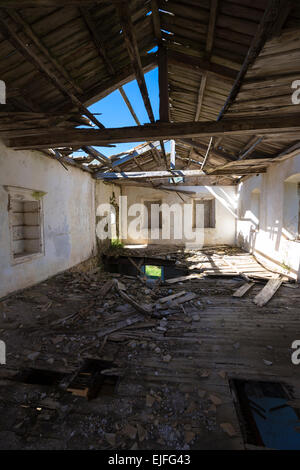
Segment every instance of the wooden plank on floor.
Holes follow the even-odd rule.
[[[194,273],[196,274],[192,274],[184,276],[174,278],[170,279],[167,279],[165,282],[168,284],[173,284],[178,282],[182,282],[188,280],[195,279],[199,278],[198,279],[202,277],[202,275],[198,274]]]
[[[265,305],[273,296],[279,288],[283,282],[282,278],[278,278],[274,279],[270,279],[261,291],[255,296],[254,301],[255,304],[261,307]]]
[[[246,283],[245,283],[239,288],[234,292],[232,296],[235,297],[241,297],[245,295],[246,293],[247,292],[253,287],[254,283],[255,282],[248,282]]]

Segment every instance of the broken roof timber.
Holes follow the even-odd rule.
[[[185,137],[207,137],[223,135],[227,135],[280,134],[288,132],[300,132],[300,113],[296,114],[283,116],[268,116],[252,118],[226,119],[218,122],[214,121],[163,123],[150,124],[142,126],[125,127],[121,128],[89,129],[68,129],[63,128],[37,129],[28,129],[12,131],[6,131],[0,132],[0,137],[8,139],[7,146],[16,149],[36,149],[54,147],[93,145],[100,145],[112,143],[163,140]]]
[[[248,70],[251,67],[262,50],[267,40],[271,39],[274,35],[279,33],[291,9],[294,0],[269,0],[267,7],[251,44],[246,57],[240,70],[230,93],[218,117],[219,121],[224,115],[235,100],[239,92]]]
[[[46,7],[44,8],[55,7],[62,7],[62,3],[61,0],[0,0],[0,8],[33,8],[35,7],[40,8]],[[115,3],[121,0],[64,0],[64,6],[81,6],[102,4],[108,2]]]
[[[156,178],[160,178],[184,176],[202,176],[204,175],[203,171],[199,170],[175,170],[169,171],[163,170],[161,171],[154,171],[132,172],[123,172],[119,173],[115,172],[97,172],[94,177],[97,179],[139,179]]]

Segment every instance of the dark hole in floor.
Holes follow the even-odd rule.
[[[257,381],[234,379],[230,379],[229,383],[233,395],[242,433],[245,443],[257,446],[266,447],[270,449],[287,450],[300,450],[300,417],[299,410],[292,407],[292,395],[290,390],[284,384],[273,382]]]
[[[67,390],[74,395],[85,397],[89,400],[95,399],[100,396],[111,396],[115,393],[120,377],[117,375],[103,374],[103,370],[109,370],[117,367],[113,362],[93,359],[88,359],[70,384]]]
[[[149,257],[132,257],[133,261],[138,265],[141,270],[145,271],[145,266],[154,266],[159,269],[163,272],[163,280],[183,276],[189,274],[189,270],[186,268],[180,268],[176,266],[174,260],[166,260],[157,258]],[[103,256],[103,261],[105,270],[112,273],[119,273],[119,274],[135,276],[140,275],[140,271],[128,260],[128,257],[124,256],[115,257],[109,256]],[[151,277],[151,273],[150,275],[147,277]],[[155,276],[157,278],[161,276]]]
[[[61,380],[65,377],[65,374],[60,372],[50,370],[38,369],[31,368],[29,369],[25,369],[21,371],[15,376],[14,375],[13,380],[19,382],[28,384],[32,384],[48,386],[55,386],[59,384]]]

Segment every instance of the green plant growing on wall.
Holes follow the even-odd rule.
[[[120,238],[119,221],[119,206],[114,192],[112,192],[112,196],[110,198],[110,204],[114,207],[115,211],[116,219],[116,234],[118,240]]]
[[[291,271],[291,267],[288,265],[284,263],[286,262],[282,262],[281,265],[281,267],[285,270],[289,272]]]
[[[31,194],[31,195],[34,199],[39,200],[48,193],[44,192],[45,191],[33,191]]]

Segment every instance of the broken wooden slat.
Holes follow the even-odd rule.
[[[245,295],[246,293],[247,292],[253,287],[254,283],[255,282],[248,282],[246,283],[245,283],[238,289],[234,292],[232,296],[235,297],[241,297]]]
[[[160,299],[159,300],[160,303],[163,303],[174,300],[174,299],[183,295],[186,294],[186,291],[181,291],[179,292],[178,292],[174,294],[172,294],[168,296],[164,297]]]
[[[274,279],[270,279],[268,282],[260,292],[255,296],[254,301],[255,304],[261,307],[265,305],[273,296],[282,284],[282,278],[278,278]]]
[[[146,315],[150,315],[151,314],[151,310],[143,307],[139,304],[133,299],[120,289],[119,285],[117,280],[113,280],[115,288],[116,286],[117,291],[122,298],[128,303],[132,305],[135,309],[142,313]]]
[[[197,294],[193,293],[194,292],[190,292],[188,293],[182,297],[176,299],[172,302],[171,306],[175,306],[183,303],[188,302],[198,297]]]
[[[168,284],[173,284],[179,282],[183,282],[187,280],[194,279],[199,279],[203,276],[202,275],[194,273],[195,274],[191,274],[184,276],[178,277],[166,280],[165,282]]]

